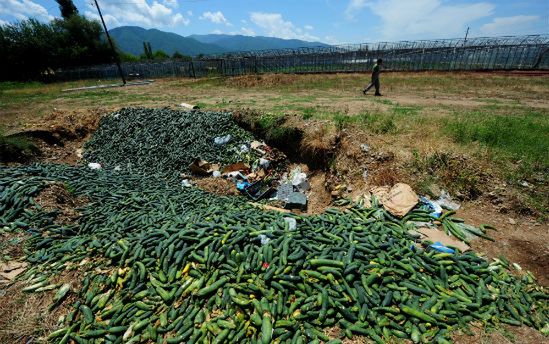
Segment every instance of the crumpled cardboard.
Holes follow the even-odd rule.
[[[226,174],[231,172],[240,171],[247,173],[250,171],[250,166],[242,162],[239,162],[237,163],[225,166],[221,172],[223,173],[221,174]]]
[[[220,167],[219,164],[212,164],[204,160],[195,160],[189,167],[190,170],[194,173],[198,175],[209,175],[213,173],[214,171],[218,171]]]
[[[253,141],[250,143],[250,147],[255,150],[259,152],[264,155],[266,154],[266,151],[264,149],[260,149],[266,146],[266,144],[262,142],[257,141]]]
[[[1,277],[9,281],[13,280],[16,277],[21,273],[24,272],[27,266],[27,263],[22,262],[18,262],[11,261],[4,263],[0,263],[0,277]]]
[[[409,185],[402,183],[398,183],[393,186],[386,194],[381,194],[380,198],[385,209],[395,216],[400,217],[404,216],[418,203],[419,199],[417,195]]]
[[[383,200],[386,196],[388,193],[390,189],[388,186],[381,186],[379,187],[375,187],[370,190],[371,194],[375,196],[377,199],[379,204],[383,204]]]
[[[435,228],[422,227],[415,230],[422,235],[421,240],[428,240],[432,242],[439,242],[446,246],[451,246],[456,248],[463,252],[470,250],[470,246],[456,238],[448,235],[444,232]]]

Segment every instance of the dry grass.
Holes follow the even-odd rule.
[[[21,290],[26,286],[23,282],[17,282],[1,290],[3,296],[0,296],[0,343],[6,344],[27,343],[46,343],[45,337],[58,328],[58,323],[61,316],[65,316],[68,312],[70,306],[76,301],[73,292],[58,306],[51,312],[48,309],[57,290],[48,291],[40,293],[25,293]],[[81,277],[79,273],[75,272],[69,272],[55,278],[50,282],[57,284],[70,283],[74,291],[80,284]]]
[[[265,75],[250,75],[242,76],[226,79],[225,83],[227,86],[243,88],[260,87],[278,87],[284,85],[289,85],[293,84],[299,80],[299,76],[295,75],[277,74],[269,74]]]

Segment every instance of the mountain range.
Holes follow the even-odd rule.
[[[195,56],[201,54],[207,55],[210,54],[227,53],[241,51],[252,51],[270,49],[277,49],[307,47],[328,46],[320,42],[311,42],[294,39],[284,39],[272,37],[217,34],[182,36],[175,33],[167,32],[155,29],[146,29],[136,26],[122,26],[109,30],[111,36],[122,51],[136,55],[143,53],[143,42],[150,42],[153,51],[161,50],[171,55],[177,51],[185,55]]]

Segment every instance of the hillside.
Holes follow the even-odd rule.
[[[241,51],[245,51],[307,47],[326,46],[326,44],[318,42],[310,42],[294,39],[283,39],[272,37],[215,34],[203,35],[193,35],[185,37],[174,33],[162,31],[155,29],[146,29],[135,26],[123,26],[110,30],[109,32],[120,49],[128,53],[139,55],[143,52],[143,41],[150,42],[153,51],[162,50],[171,55],[176,51],[186,55],[195,56],[201,54],[210,54]]]
[[[207,35],[194,35],[188,36],[204,43],[214,44],[231,51],[247,51],[254,50],[277,49],[292,48],[309,47],[326,46],[326,44],[319,42],[311,42],[294,39],[284,39],[272,37],[256,36],[230,35],[220,34],[211,34]]]
[[[186,55],[194,56],[200,54],[210,54],[227,52],[227,50],[219,46],[200,42],[195,39],[182,36],[174,33],[166,32],[155,29],[146,29],[135,26],[124,26],[110,30],[109,32],[120,49],[128,53],[139,55],[143,52],[143,41],[150,42],[153,51],[162,50],[171,55],[176,51]]]

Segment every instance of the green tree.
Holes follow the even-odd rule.
[[[142,56],[144,59],[148,59],[151,60],[154,58],[150,42],[143,42],[143,46],[144,52]]]
[[[126,53],[121,51],[118,51],[118,55],[120,59],[121,62],[133,62],[141,60],[139,56],[136,56],[130,53]]]
[[[103,38],[103,33],[99,22],[91,20],[79,15],[74,15],[68,18],[54,20],[49,23],[42,23],[32,19],[0,26],[0,80],[21,80],[38,79],[61,67],[68,67],[107,63],[112,61],[112,53],[107,43]]]
[[[172,58],[176,59],[180,59],[186,61],[191,61],[192,59],[192,57],[190,56],[181,54],[179,51],[175,51],[172,55]]]
[[[165,59],[169,58],[169,55],[165,52],[161,50],[156,50],[153,55],[154,59]]]
[[[69,18],[73,16],[78,14],[78,11],[72,0],[56,0],[56,1],[59,5],[60,10],[63,18]]]

